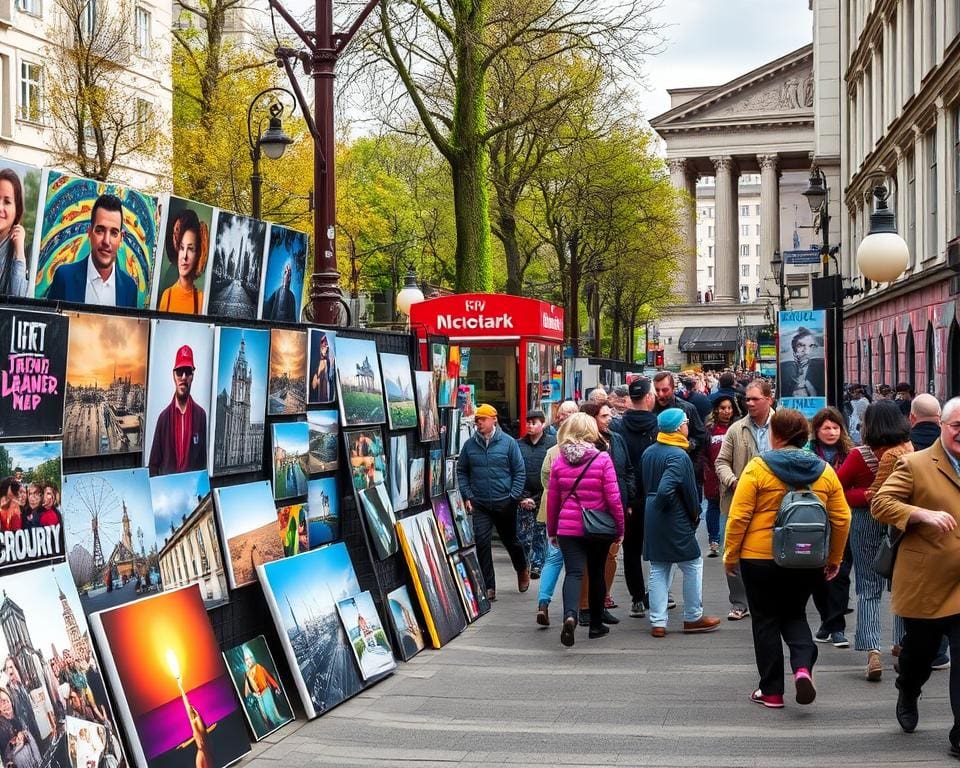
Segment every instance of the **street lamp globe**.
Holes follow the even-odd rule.
[[[409,316],[413,304],[424,301],[424,295],[417,283],[417,278],[412,264],[408,266],[403,288],[398,292],[395,302],[397,310],[405,316]]]
[[[877,202],[870,219],[870,227],[866,237],[861,242],[857,250],[857,262],[859,270],[867,278],[878,283],[889,283],[897,279],[909,264],[909,249],[902,237],[897,233],[894,213],[888,207],[886,202],[889,192],[884,186],[878,186],[872,191]]]
[[[269,121],[269,127],[260,138],[258,143],[266,157],[272,160],[279,159],[285,153],[286,146],[293,143],[293,139],[286,135],[282,128],[281,119],[277,116],[272,116]]]

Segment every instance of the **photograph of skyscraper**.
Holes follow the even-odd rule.
[[[215,438],[209,445],[211,475],[218,475],[256,470],[263,466],[263,445],[270,335],[270,331],[224,327],[218,327],[216,331],[214,383],[215,401],[213,417]]]

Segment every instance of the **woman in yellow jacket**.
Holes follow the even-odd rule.
[[[751,695],[751,700],[769,708],[783,708],[784,662],[781,638],[789,647],[798,704],[810,704],[817,696],[811,674],[818,652],[806,616],[806,607],[813,590],[824,574],[829,581],[838,574],[850,524],[850,511],[835,471],[819,457],[803,450],[810,434],[808,422],[799,411],[781,408],[772,415],[770,425],[772,449],[751,460],[739,478],[733,498],[725,531],[724,564],[728,574],[739,566],[744,583],[751,615],[756,660],[760,678],[760,685]],[[773,528],[781,502],[788,489],[809,488],[825,503],[831,526],[829,561],[822,574],[819,569],[785,569],[773,561]]]

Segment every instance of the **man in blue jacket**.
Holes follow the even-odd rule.
[[[475,411],[476,431],[461,449],[458,461],[458,485],[467,510],[472,512],[478,558],[486,585],[488,599],[496,599],[496,586],[491,547],[492,533],[495,527],[518,575],[518,588],[521,593],[528,590],[530,582],[530,572],[525,552],[517,537],[517,504],[524,496],[526,474],[523,459],[517,442],[499,428],[497,410],[489,404],[481,404]]]

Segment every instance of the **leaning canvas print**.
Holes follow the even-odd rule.
[[[103,670],[90,637],[88,626],[67,566],[63,563],[3,577],[2,621],[4,630],[0,648],[3,657],[4,685],[0,690],[0,728],[4,734],[2,748],[5,766],[13,768],[74,768],[75,764],[69,748],[71,731],[78,736],[83,729],[91,747],[103,760],[93,765],[127,766],[121,736],[106,691]]]
[[[389,469],[387,474],[391,501],[395,511],[401,511],[408,508],[409,502],[408,450],[406,434],[390,436]]]
[[[425,647],[423,633],[418,621],[406,586],[401,586],[387,594],[390,619],[398,642],[397,649],[404,661],[409,661]]]
[[[466,566],[462,558],[457,552],[449,556],[449,562],[455,578],[468,621],[473,622],[480,616],[479,606],[474,587]]]
[[[273,480],[274,498],[278,500],[307,495],[307,485],[309,444],[309,430],[306,422],[281,422],[272,424],[273,436]]]
[[[216,513],[227,559],[227,573],[231,589],[240,588],[256,581],[256,567],[260,564],[282,558],[284,554],[282,543],[277,533],[277,516],[268,480],[215,488]]]
[[[368,531],[378,558],[382,560],[396,553],[397,549],[397,541],[394,528],[396,523],[396,519],[385,487],[382,483],[359,491],[359,497],[360,505],[364,513]]]
[[[349,643],[338,618],[336,602],[361,591],[346,545],[340,541],[306,553],[258,566],[259,578],[307,717],[314,718],[356,694],[365,686],[349,649]]]
[[[340,538],[341,532],[339,493],[336,477],[325,477],[308,481],[307,525],[309,547],[312,549]]]
[[[437,407],[435,382],[432,373],[428,371],[415,371],[414,376],[416,391],[420,441],[425,442],[431,442],[440,439],[440,421],[439,412]]]
[[[267,224],[259,220],[217,209],[207,310],[210,315],[242,319],[256,319],[260,307]]]
[[[310,328],[308,338],[308,364],[307,369],[309,380],[308,384],[307,401],[310,405],[332,403],[336,398],[336,332],[315,328]]]
[[[414,389],[409,357],[405,355],[392,353],[380,353],[380,359],[387,401],[388,426],[392,430],[410,429],[418,426]]]
[[[459,551],[459,555],[469,574],[471,586],[478,605],[480,615],[482,616],[491,610],[491,604],[486,594],[486,585],[484,580],[475,547]]]
[[[459,541],[461,547],[467,547],[474,545],[474,536],[471,516],[468,513],[461,495],[459,489],[455,489],[448,492],[447,496]]]
[[[224,651],[224,657],[245,715],[256,742],[295,719],[280,678],[275,662],[263,635],[259,635],[253,639]]]
[[[343,424],[347,426],[356,426],[372,424],[383,424],[386,420],[386,411],[384,405],[384,390],[375,341],[371,340],[351,338],[339,335],[336,341],[337,363],[336,368],[340,410]]]
[[[400,542],[433,647],[440,648],[465,629],[466,621],[451,570],[445,562],[446,558],[433,514],[429,509],[401,520],[396,524]]]
[[[458,539],[449,503],[447,499],[442,497],[432,498],[432,505],[442,539],[447,553],[454,553],[458,548]]]
[[[274,327],[270,332],[271,338],[270,350],[268,415],[296,414],[305,412],[306,396],[306,332]]]
[[[234,694],[232,681],[213,633],[196,584],[93,614],[90,618],[91,629],[104,656],[104,667],[132,752],[132,761],[140,768],[224,768],[250,751],[243,714]]]
[[[339,427],[338,412],[334,410],[308,410],[306,415],[309,435],[310,452],[308,466],[310,474],[335,471],[339,465]]]
[[[0,442],[0,481],[5,481],[7,487],[0,508],[0,570],[33,566],[44,561],[63,560],[66,551],[64,522],[59,508],[62,479],[62,444],[58,441],[40,442]]]
[[[337,609],[348,638],[362,677],[366,682],[383,676],[397,667],[387,636],[370,591],[365,591],[337,602]]]
[[[302,297],[308,247],[308,235],[272,223],[270,228],[269,243],[263,293],[264,295],[261,317],[266,321],[294,323],[300,321]]]

